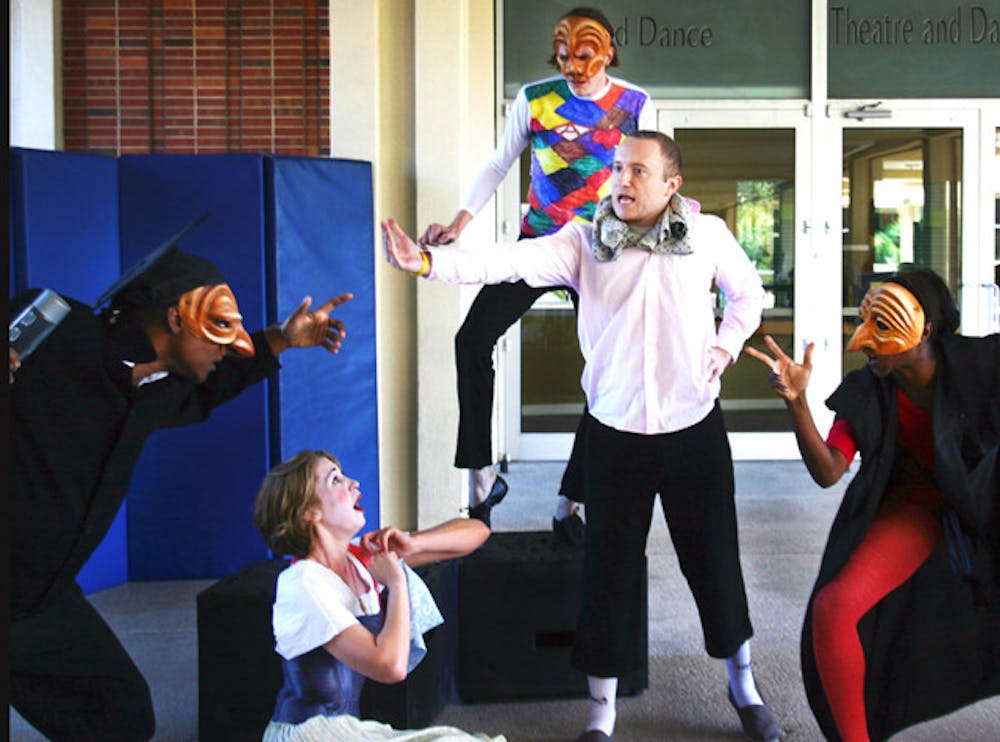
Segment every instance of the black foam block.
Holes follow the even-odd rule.
[[[583,571],[583,548],[569,546],[550,532],[494,533],[482,547],[459,564],[459,647],[457,691],[464,702],[587,696],[586,675],[570,667],[570,654],[576,631]],[[619,695],[635,695],[648,687],[648,613],[644,590],[643,606],[634,629],[641,640],[643,663],[637,670],[619,679]],[[644,561],[643,584],[647,585]]]
[[[278,574],[290,564],[283,558],[257,561],[203,590],[197,595],[199,732],[200,742],[259,740],[270,718],[282,680],[280,659],[274,650],[271,614]]]

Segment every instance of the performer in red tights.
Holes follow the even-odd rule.
[[[859,450],[862,460],[833,524],[803,628],[802,663],[807,695],[820,727],[828,738],[856,742],[885,738],[903,728],[1000,692],[1000,607],[996,598],[1000,527],[997,453],[1000,434],[1000,334],[978,339],[956,335],[960,316],[946,284],[933,271],[922,269],[893,275],[867,293],[860,307],[861,322],[847,348],[867,355],[867,367],[849,374],[827,402],[837,417],[825,440],[818,431],[805,399],[814,345],[807,346],[801,365],[787,356],[769,336],[764,339],[773,357],[749,346],[745,351],[768,366],[770,384],[786,402],[804,461],[815,482],[826,488],[841,479]]]

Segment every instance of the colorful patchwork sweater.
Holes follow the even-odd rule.
[[[639,128],[639,117],[648,96],[645,91],[625,81],[609,77],[609,84],[593,98],[576,97],[563,77],[557,76],[522,86],[512,104],[503,140],[480,174],[463,208],[474,214],[486,203],[526,146],[532,147],[531,182],[527,198],[529,207],[521,226],[522,234],[536,236],[552,233],[571,221],[590,222],[598,201],[609,193],[611,169],[615,148],[625,136]]]

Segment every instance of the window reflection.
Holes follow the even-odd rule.
[[[761,324],[748,343],[764,349],[763,336],[770,335],[790,355],[794,340],[795,130],[776,129],[677,129],[674,136],[683,153],[684,183],[681,193],[700,202],[702,212],[717,215],[725,221],[757,269],[765,288],[765,308]],[[720,396],[729,432],[774,431],[790,430],[787,412],[782,401],[774,395],[756,360],[743,355],[726,373]],[[716,288],[717,319],[721,319],[725,298]]]
[[[843,135],[843,176],[842,180],[843,236],[843,314],[844,374],[865,364],[862,354],[846,352],[846,344],[855,329],[858,305],[869,287],[896,271],[910,267],[929,267],[939,272],[956,295],[960,279],[962,132],[957,129],[845,129]]]

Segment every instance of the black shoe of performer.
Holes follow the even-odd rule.
[[[782,739],[782,731],[766,705],[758,704],[738,707],[731,688],[728,688],[728,699],[738,715],[745,735],[751,739],[761,742],[776,742]]]
[[[566,543],[571,546],[582,546],[585,539],[585,524],[579,514],[574,512],[574,513],[564,518],[560,519],[553,518],[552,522],[553,532]]]
[[[490,492],[483,502],[469,508],[469,517],[477,519],[483,522],[487,527],[491,527],[491,511],[493,507],[500,503],[508,491],[508,486],[505,480],[498,475],[491,488]]]

